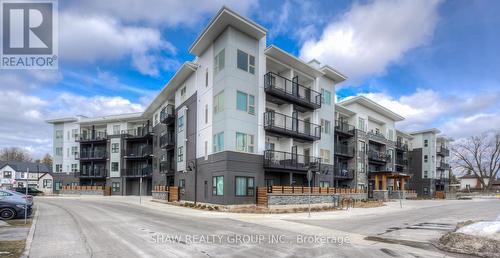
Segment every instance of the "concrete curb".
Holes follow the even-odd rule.
[[[36,224],[38,219],[39,211],[39,207],[37,204],[36,207],[35,213],[33,217],[32,224],[30,228],[29,234],[28,234],[25,245],[25,249],[23,253],[20,257],[22,258],[26,258],[29,257],[31,246],[34,237],[34,233],[36,228]]]

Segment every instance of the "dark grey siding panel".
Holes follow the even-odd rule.
[[[76,175],[73,173],[51,173],[51,174],[53,177],[53,181],[54,193],[58,193],[59,192],[55,190],[55,185],[57,182],[61,183],[62,186],[67,186],[72,184],[73,183],[77,185],[79,185],[79,178],[74,176]]]

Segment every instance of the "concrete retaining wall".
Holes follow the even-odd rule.
[[[105,195],[104,190],[64,190],[64,189],[59,192],[63,195],[101,195],[101,196]]]
[[[274,194],[270,193],[268,196],[268,205],[292,205],[309,204],[309,194]],[[311,204],[322,204],[320,203],[329,204],[333,204],[337,202],[339,198],[339,195],[329,194],[311,194],[310,196]]]
[[[168,192],[164,191],[152,191],[152,199],[157,200],[161,200],[168,201]]]
[[[417,196],[416,192],[411,193],[405,192],[400,195],[400,191],[393,191],[389,194],[388,195],[390,199],[399,199],[401,199],[399,198],[408,199],[416,199],[417,197]]]
[[[342,194],[340,195],[340,199],[346,199],[363,200],[367,200],[368,198],[368,197],[367,193],[351,193],[347,194]]]
[[[373,198],[378,200],[387,201],[389,200],[388,191],[386,190],[374,190],[373,193]]]

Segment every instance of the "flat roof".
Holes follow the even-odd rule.
[[[396,130],[396,134],[398,134],[402,135],[407,138],[411,139],[415,138],[413,136],[406,132],[400,130]]]
[[[433,133],[438,134],[442,132],[439,129],[435,128],[430,128],[428,129],[424,129],[408,133],[412,135],[413,135],[425,133]]]
[[[229,25],[236,28],[241,31],[255,38],[260,39],[266,35],[267,30],[263,27],[251,20],[238,14],[225,6],[223,6],[199,35],[190,47],[189,52],[199,57],[205,50],[223,31]]]
[[[137,120],[141,120],[142,118],[142,112],[138,112],[134,113],[130,113],[114,115],[103,116],[90,118],[81,119],[78,124],[85,125],[93,125],[100,124],[100,123],[104,124],[112,122],[121,122]]]
[[[335,104],[335,111],[340,113],[343,114],[347,115],[352,116],[356,114],[355,112],[347,108],[337,104]]]
[[[372,100],[364,96],[357,96],[353,98],[352,98],[339,102],[339,106],[340,105],[344,106],[356,103],[360,104],[369,108],[381,114],[394,120],[395,121],[400,121],[404,120],[404,117],[386,108]]]
[[[58,118],[45,120],[46,123],[55,124],[59,123],[72,122],[76,122],[80,119],[77,117],[67,117],[63,118]],[[84,118],[87,118],[85,117],[81,116]]]
[[[325,74],[325,76],[331,79],[337,83],[347,80],[348,77],[342,74],[330,66],[329,65],[325,65],[319,69]]]

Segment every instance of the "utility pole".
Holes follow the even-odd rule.
[[[307,177],[309,189],[308,193],[309,197],[308,204],[308,218],[312,217],[311,216],[311,190],[312,192],[311,186],[312,172],[310,168],[309,168],[307,172]]]
[[[143,179],[141,175],[140,179],[140,183],[139,194],[139,203],[142,204],[142,198],[141,200],[142,196],[142,187]]]
[[[28,185],[29,169],[29,165],[28,165],[27,169],[26,182],[26,186],[25,184],[26,189],[25,194],[26,192],[25,197],[25,206],[24,218],[24,222],[25,226],[27,223],[27,219],[28,205]]]

